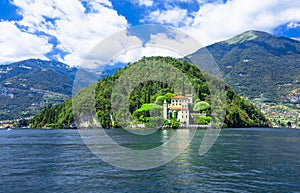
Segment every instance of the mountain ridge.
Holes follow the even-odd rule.
[[[292,94],[296,87],[300,82],[298,76],[300,72],[300,42],[287,38],[274,36],[265,32],[251,30],[224,41],[213,44],[204,48],[209,51],[214,58],[220,70],[223,74],[225,82],[232,86],[235,91],[243,96],[251,98],[264,97],[270,100],[276,101],[279,100],[284,101],[288,100],[288,96]],[[201,54],[201,49],[186,57],[189,60],[193,61],[193,57],[197,57],[197,54]]]
[[[0,120],[14,119],[19,118],[33,116],[46,105],[50,103],[59,104],[72,95],[72,86],[76,73],[77,69],[56,61],[46,61],[38,59],[29,59],[26,60],[0,66],[0,101],[1,105],[0,116]]]
[[[267,101],[291,101],[300,98],[300,80],[299,76],[300,52],[299,41],[283,37],[280,37],[261,31],[250,30],[226,40],[210,45],[204,48],[208,50],[215,59],[223,75],[224,80],[239,94],[250,99],[257,98],[262,98]],[[8,103],[13,107],[3,106],[0,112],[0,119],[13,118],[18,118],[33,115],[37,110],[49,103],[58,104],[72,95],[72,86],[71,84],[75,77],[77,69],[56,61],[46,61],[39,59],[28,59],[28,60],[17,62],[10,64],[0,65],[0,102]],[[16,90],[23,96],[30,95],[33,90],[34,96],[27,98],[26,108],[20,109],[16,115],[12,116],[1,116],[3,113],[6,114],[14,113],[12,109],[17,107],[16,103],[22,104],[23,100],[11,100],[16,94]],[[119,65],[105,66],[100,77],[101,78],[111,75],[117,70],[124,66],[124,64],[117,64]],[[33,81],[29,82],[30,77],[38,77],[37,75],[42,76],[50,82],[55,84],[43,86],[41,81]],[[44,97],[45,101],[39,108],[31,107],[36,102],[41,103]],[[191,58],[199,53],[199,49],[198,51],[184,58],[190,61]],[[34,113],[26,113],[28,108],[35,108]],[[29,84],[35,84],[37,87],[25,87]],[[48,100],[52,96],[56,96],[54,101]],[[9,72],[14,74],[8,76]],[[34,97],[38,98],[35,102]],[[10,68],[16,69],[12,71]]]

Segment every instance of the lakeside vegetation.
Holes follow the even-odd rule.
[[[187,77],[192,86],[195,91],[194,99],[202,102],[196,108],[203,109],[203,102],[207,106],[211,103],[211,95],[210,90],[215,88],[208,88],[207,76],[195,65],[169,57],[145,57],[140,60],[121,69],[111,76],[104,78],[95,84],[84,89],[78,93],[77,97],[83,96],[88,89],[95,89],[95,103],[96,115],[102,127],[106,128],[121,127],[126,120],[117,119],[117,117],[121,117],[124,113],[128,112],[127,109],[120,109],[116,112],[113,111],[111,101],[112,97],[118,97],[112,95],[113,88],[120,77],[130,68],[139,68],[139,65],[147,62],[156,63],[168,63],[177,69]],[[129,109],[131,116],[135,117],[135,121],[145,122],[149,121],[149,114],[152,110],[159,114],[162,102],[165,99],[170,100],[171,96],[175,94],[175,90],[176,86],[183,86],[175,84],[181,84],[186,80],[180,80],[181,77],[171,77],[165,77],[178,80],[172,85],[157,81],[150,80],[139,84],[134,88],[130,94],[127,108]],[[228,85],[225,85],[226,91],[226,102],[221,104],[222,108],[226,108],[226,114],[223,127],[259,127],[268,126],[269,124],[263,113],[259,110],[251,103],[238,96]],[[58,128],[69,128],[74,122],[74,117],[72,107],[72,99],[68,99],[64,103],[55,106],[49,105],[46,107],[31,120],[31,128],[37,128],[47,127]],[[199,118],[199,122],[208,123],[208,118]],[[136,69],[141,70],[151,74],[151,69]],[[210,81],[220,82],[216,78],[210,77]],[[122,89],[122,83],[118,84]],[[189,83],[185,83],[185,88]],[[134,79],[135,77],[126,77]]]

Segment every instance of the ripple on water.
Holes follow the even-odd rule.
[[[194,139],[184,152],[170,163],[150,170],[138,171],[130,171],[111,166],[95,157],[82,142],[77,130],[24,130],[0,131],[0,192],[295,192],[300,191],[300,131],[271,129],[231,129],[222,131],[216,143],[208,153],[202,156],[198,156],[198,151],[204,131],[197,132]],[[124,133],[118,135],[119,130],[111,130],[111,135],[115,135],[118,140],[125,144],[134,146],[131,135],[127,137]],[[144,138],[146,146],[151,147],[160,141]],[[167,136],[165,132],[160,139],[165,141]]]

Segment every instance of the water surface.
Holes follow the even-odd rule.
[[[198,155],[199,146],[203,135],[205,131],[199,130],[191,143],[183,153],[172,162],[154,169],[139,171],[131,171],[111,166],[92,154],[82,141],[77,130],[0,130],[0,192],[300,192],[300,130],[267,128],[258,128],[254,129],[223,129],[216,143],[210,151],[202,157]],[[108,130],[107,132],[121,144],[128,147],[139,149],[141,145],[132,140],[132,136],[120,130]],[[165,142],[175,131],[159,131],[155,135],[155,140],[143,138],[143,147],[153,148]]]

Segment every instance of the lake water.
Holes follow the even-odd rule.
[[[77,130],[0,130],[0,192],[115,192],[249,192],[300,192],[300,130],[267,128],[257,128],[255,129],[230,129],[222,130],[218,139],[210,151],[203,156],[198,156],[199,146],[205,130],[198,130],[192,142],[182,154],[168,164],[149,170],[135,171],[123,169],[110,165],[93,155],[83,143]],[[135,148],[131,138],[119,130],[107,130],[110,135],[119,136],[123,144],[130,144],[131,148]],[[163,136],[160,142],[144,139],[145,144],[152,148],[164,142]],[[158,131],[156,135],[171,135],[173,131]]]

